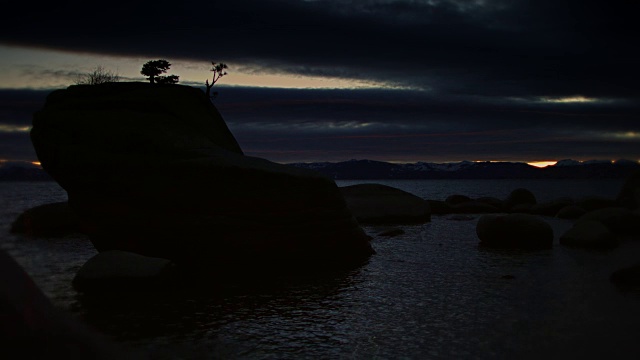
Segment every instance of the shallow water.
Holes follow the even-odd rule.
[[[556,240],[572,224],[568,221],[545,218],[553,227],[556,239],[553,250],[529,252],[499,251],[478,248],[475,226],[478,217],[435,216],[429,224],[401,227],[406,233],[392,238],[375,236],[386,227],[365,227],[374,238],[372,244],[378,253],[360,268],[327,275],[294,275],[256,284],[235,284],[203,283],[193,290],[87,297],[72,290],[70,283],[76,270],[96,252],[88,241],[80,235],[59,239],[38,239],[8,234],[9,224],[23,210],[38,204],[64,200],[67,194],[54,183],[0,183],[0,198],[6,203],[0,216],[2,229],[0,245],[15,257],[56,305],[127,346],[158,359],[243,358],[277,359],[326,358],[504,359],[548,356],[632,358],[640,335],[640,294],[619,289],[610,283],[608,277],[613,270],[640,261],[640,242],[625,242],[621,247],[609,252],[596,252],[564,248]],[[495,184],[467,184],[468,196],[501,196],[495,193],[485,195],[485,189],[505,190]],[[449,193],[466,193],[452,186],[437,198],[444,199]],[[419,183],[421,189],[436,185]],[[618,189],[605,189],[615,195]]]

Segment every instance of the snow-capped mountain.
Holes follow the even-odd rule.
[[[517,162],[475,162],[467,161],[448,163],[433,163],[423,162],[400,164],[369,160],[355,160],[333,163],[324,162],[320,163],[297,163],[289,164],[298,167],[316,170],[334,179],[480,179],[553,178],[623,178],[629,176],[633,171],[640,170],[640,163],[629,160],[620,160],[613,162],[606,160],[579,161],[568,159],[559,161],[556,165],[540,168]]]

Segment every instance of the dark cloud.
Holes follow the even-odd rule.
[[[35,11],[24,1],[0,26],[0,43],[114,54],[204,61],[220,60],[256,73],[282,73],[364,79],[404,86],[406,90],[279,90],[219,87],[220,95],[216,102],[240,142],[248,152],[279,160],[363,157],[392,159],[437,157],[455,160],[475,156],[479,158],[543,158],[611,156],[639,158],[636,137],[615,137],[620,133],[640,132],[637,122],[640,96],[638,86],[640,57],[635,49],[640,3],[631,1],[555,0],[371,0],[367,1],[343,0],[248,0],[196,2],[171,2],[160,0],[150,5],[129,2],[89,3],[84,2],[44,3]],[[580,95],[601,101],[570,104],[540,101],[542,97],[562,97]],[[18,119],[21,110],[2,108],[2,117]]]
[[[100,52],[206,60],[213,58],[255,64],[269,71],[290,71],[307,74],[331,74],[385,80],[462,94],[531,95],[567,95],[579,93],[594,96],[637,95],[633,78],[637,78],[637,56],[634,49],[638,3],[629,1],[490,1],[285,1],[241,0],[236,1],[197,3],[156,1],[153,6],[114,2],[108,4],[70,3],[64,7],[49,5],[38,11],[19,11],[6,22],[0,40],[4,42]]]

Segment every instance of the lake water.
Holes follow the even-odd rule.
[[[20,212],[35,205],[66,200],[66,194],[56,183],[0,183],[0,235],[0,247],[6,250],[21,264],[56,305],[133,350],[157,359],[204,359],[217,358],[284,359],[316,358],[327,359],[475,359],[552,358],[635,358],[640,337],[640,295],[636,292],[622,291],[609,282],[611,271],[640,261],[640,242],[626,242],[613,251],[599,252],[571,249],[558,245],[558,237],[572,225],[569,221],[545,218],[553,227],[556,240],[552,250],[529,252],[479,250],[475,229],[477,215],[461,221],[451,216],[434,216],[431,223],[401,227],[406,233],[389,239],[375,236],[385,227],[365,227],[377,252],[364,266],[346,272],[324,276],[292,276],[264,284],[227,284],[203,283],[199,290],[180,293],[117,294],[94,298],[77,293],[71,286],[71,279],[82,264],[97,252],[81,234],[60,239],[32,238],[9,234],[10,224]],[[521,186],[533,190],[540,202],[562,196],[581,197],[587,195],[615,197],[623,181],[615,180],[583,181],[561,180],[431,180],[409,181],[378,181],[403,189],[425,198],[441,200],[454,193],[475,197],[484,196],[506,197],[511,190]],[[352,181],[338,181],[341,186],[357,183]]]

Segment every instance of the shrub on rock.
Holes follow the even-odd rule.
[[[537,216],[525,214],[510,214],[506,215],[483,215],[478,221],[476,228],[476,232],[480,240],[480,245],[490,247],[520,249],[547,249],[552,247],[553,243],[553,231],[550,225]]]

